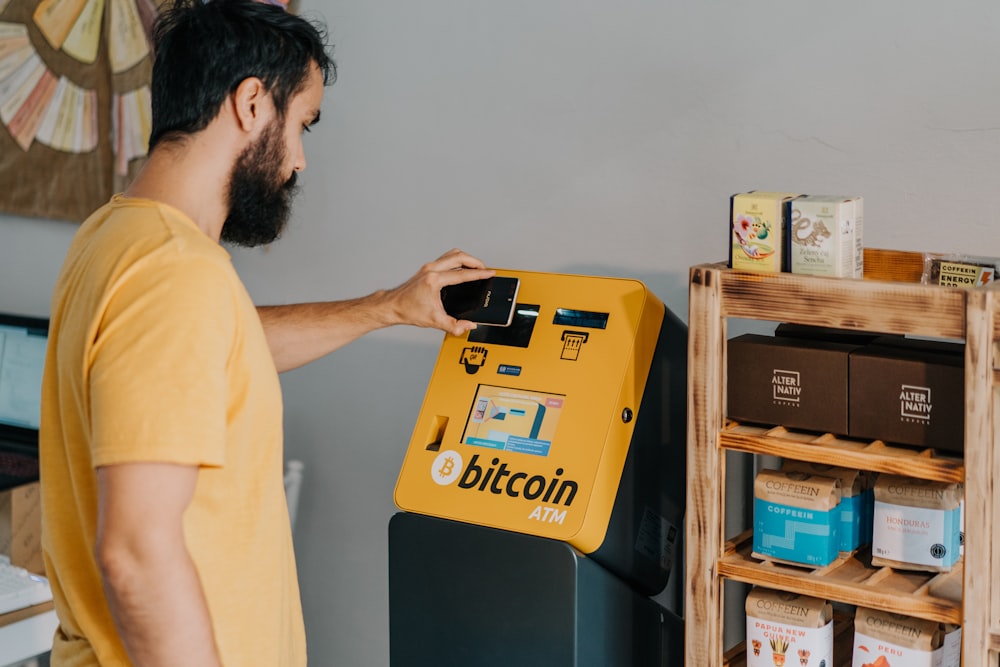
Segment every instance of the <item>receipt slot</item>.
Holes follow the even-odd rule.
[[[521,285],[513,323],[507,327],[482,326],[462,337],[445,336],[405,457],[395,490],[395,502],[403,511],[560,541],[568,544],[622,579],[643,595],[657,595],[666,585],[682,530],[685,490],[686,377],[687,329],[639,280],[500,270],[497,274],[520,277]]]

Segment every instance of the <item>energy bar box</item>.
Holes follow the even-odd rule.
[[[913,618],[889,612],[858,607],[855,616],[852,667],[960,667],[961,655],[961,627],[930,620]]]
[[[930,260],[931,264],[929,274],[925,279],[926,283],[968,289],[985,286],[996,280],[997,267],[995,260],[989,260],[985,258],[970,258],[966,260],[951,260],[945,257],[935,257]]]
[[[962,454],[964,450],[965,402],[964,345],[950,342],[888,337],[879,339],[850,356],[849,436],[858,438],[882,440],[895,443],[935,448],[947,452]]]
[[[845,197],[821,195],[802,195],[791,202],[789,233],[790,272],[799,274],[859,279],[863,277],[863,199],[859,197]]]
[[[787,271],[789,266],[787,239],[792,200],[798,195],[791,193],[752,191],[732,195],[730,199],[730,236],[729,265],[732,269],[768,273],[776,273]]]
[[[769,667],[785,665],[833,665],[833,649],[834,641],[832,604],[822,599],[759,587],[754,587],[747,596],[745,604],[746,620],[746,667]]]
[[[874,490],[874,521],[872,547],[872,565],[929,571],[950,571],[960,557],[961,547],[963,484],[939,482],[894,475],[881,474],[877,479]]]
[[[839,554],[841,516],[840,515],[841,487],[838,478],[764,469],[756,475],[754,486],[754,522],[752,555],[756,558],[817,567],[826,566],[838,558]]]
[[[850,354],[861,347],[856,345],[801,338],[745,334],[729,340],[727,348],[727,414],[731,419],[846,435],[849,427],[848,407]]]

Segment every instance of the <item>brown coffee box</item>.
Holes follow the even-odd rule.
[[[964,345],[956,343],[894,338],[881,338],[850,356],[850,436],[933,448],[960,454],[964,451]]]
[[[11,563],[37,574],[44,574],[44,568],[41,545],[41,508],[39,482],[35,482],[0,492],[0,552],[9,556]]]
[[[859,345],[869,344],[881,340],[887,340],[892,337],[875,332],[790,323],[778,323],[773,335],[787,337]]]
[[[727,356],[727,416],[736,420],[786,426],[814,431],[846,434],[848,427],[848,383],[849,355],[860,346],[826,341],[747,334],[729,340]]]

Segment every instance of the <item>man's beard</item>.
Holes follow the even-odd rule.
[[[249,146],[238,156],[231,173],[228,193],[229,213],[223,225],[220,236],[221,241],[245,247],[253,247],[270,243],[278,239],[290,218],[292,198],[297,191],[295,171],[286,182],[281,182],[281,172],[285,159],[285,150],[282,141],[281,122],[275,121],[255,144]]]

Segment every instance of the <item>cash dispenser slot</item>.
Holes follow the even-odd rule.
[[[448,416],[435,415],[432,419],[427,433],[426,442],[426,450],[431,451],[439,451],[449,420]]]

